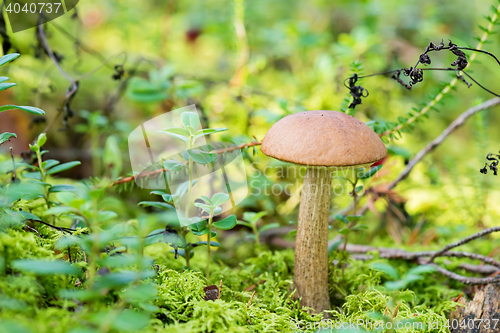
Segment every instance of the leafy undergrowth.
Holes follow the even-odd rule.
[[[293,250],[265,251],[240,263],[239,267],[230,267],[219,261],[217,265],[212,265],[210,283],[218,285],[222,279],[222,290],[220,299],[213,301],[204,301],[204,288],[208,283],[200,272],[206,259],[201,252],[192,258],[192,270],[186,270],[181,259],[176,260],[165,244],[160,243],[147,247],[144,253],[158,273],[146,279],[138,279],[119,288],[103,288],[97,295],[79,284],[79,278],[66,275],[49,274],[43,275],[23,274],[9,264],[20,259],[42,258],[53,260],[67,255],[56,250],[55,245],[63,233],[43,226],[38,228],[39,235],[19,229],[12,229],[0,235],[0,250],[4,259],[0,280],[1,332],[119,332],[130,331],[153,332],[273,332],[316,331],[322,317],[298,309],[298,302],[294,300],[292,281],[293,275]],[[335,257],[335,252],[331,258],[330,285],[331,297],[334,304],[331,316],[332,322],[356,322],[360,320],[375,322],[377,312],[380,316],[389,309],[394,312],[394,292],[386,290],[382,285],[389,279],[382,272],[372,269],[369,262],[351,261],[343,270],[333,264]],[[394,320],[417,320],[424,323],[439,322],[439,329],[424,329],[423,332],[448,332],[445,327],[448,311],[456,305],[449,300],[460,292],[445,284],[443,279],[436,275],[414,282],[405,291],[397,292],[398,310]],[[117,274],[136,270],[132,264],[127,270],[115,269],[110,264],[110,269],[100,269],[102,280],[111,275],[117,280]],[[409,264],[401,262],[397,269],[402,275],[411,268]],[[422,332],[422,330],[403,329],[398,332]],[[111,257],[126,258],[126,252]],[[376,258],[372,261],[385,262]]]

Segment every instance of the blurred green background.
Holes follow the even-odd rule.
[[[60,117],[51,130],[47,146],[50,157],[63,161],[80,160],[84,165],[66,176],[80,178],[109,174],[101,160],[105,140],[112,135],[118,139],[123,159],[122,176],[130,175],[126,138],[132,129],[154,116],[176,108],[195,103],[202,109],[211,127],[228,127],[229,131],[214,139],[239,143],[261,140],[269,127],[284,115],[303,110],[341,110],[350,94],[342,82],[351,75],[351,62],[361,62],[365,74],[413,66],[429,42],[452,41],[460,46],[477,47],[477,37],[483,34],[478,25],[488,26],[484,16],[490,14],[491,1],[297,1],[293,0],[215,1],[86,1],[79,2],[75,10],[45,26],[51,48],[62,57],[61,65],[71,77],[80,79],[80,88],[71,105],[76,114],[69,118],[66,130]],[[398,243],[407,238],[417,222],[423,222],[439,235],[450,235],[466,226],[492,226],[500,215],[498,177],[479,174],[487,153],[500,151],[499,110],[493,109],[476,115],[419,164],[407,180],[395,189],[407,202],[394,203],[407,220],[397,222],[401,229],[393,237]],[[34,28],[10,35],[13,50],[19,50],[21,56],[12,66],[4,67],[8,76],[22,88],[2,92],[0,102],[39,106],[47,112],[46,123],[33,123],[32,118],[23,114],[3,116],[0,129],[18,132],[19,138],[11,141],[18,155],[55,116],[69,84],[41,50]],[[351,114],[364,121],[394,121],[431,100],[442,84],[452,81],[454,73],[425,71],[423,82],[408,91],[387,76],[378,76],[358,81],[371,93]],[[442,132],[466,108],[493,97],[474,84],[469,88],[460,81],[438,106],[440,112],[432,111],[399,139],[387,143],[401,154],[390,157],[383,170],[388,174],[374,181],[374,185],[387,183],[404,167],[405,161]],[[284,194],[276,198],[263,195],[249,197],[241,209],[271,211],[266,219],[285,222],[296,218],[298,199]],[[500,68],[492,58],[480,53],[467,72],[492,91],[500,92],[500,85],[496,79]],[[430,53],[433,67],[447,67],[457,58],[447,51]],[[278,163],[258,153],[247,161],[249,177],[256,171],[249,163],[256,162],[261,168]],[[483,49],[499,55],[499,34],[491,34]],[[271,176],[259,179],[259,185],[295,182],[293,178],[282,178]],[[347,207],[351,199],[346,193],[333,201],[335,211]],[[123,65],[126,73],[120,81],[112,79],[115,65]],[[386,211],[379,225],[391,224],[397,214],[389,218]],[[384,213],[388,202],[380,199],[376,206]],[[135,189],[137,197],[148,197],[148,190]],[[135,206],[137,198],[131,195],[122,196]]]

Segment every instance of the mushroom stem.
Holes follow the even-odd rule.
[[[328,226],[331,195],[331,187],[332,175],[331,170],[325,167],[307,167],[302,189],[296,240],[295,261],[295,284],[297,291],[297,296],[301,298],[300,305],[312,308],[317,314],[330,309],[330,304],[328,282]]]

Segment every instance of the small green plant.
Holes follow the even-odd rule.
[[[170,199],[179,200],[187,193],[187,200],[184,213],[185,218],[189,218],[189,212],[194,203],[191,197],[192,188],[196,182],[193,178],[193,163],[197,163],[203,165],[214,162],[218,155],[209,151],[195,148],[197,139],[201,138],[205,136],[227,130],[227,128],[207,129],[198,129],[200,126],[200,121],[198,115],[194,112],[183,112],[181,115],[181,121],[184,127],[175,127],[167,128],[160,131],[184,142],[186,145],[187,150],[180,155],[187,163],[187,172],[189,176],[189,180],[185,183],[179,186],[176,193],[168,198]],[[163,162],[163,167],[170,171],[179,171],[186,168],[186,163],[175,160],[167,160]],[[180,236],[185,240],[187,233],[191,230],[187,226],[180,229]],[[191,253],[189,249],[184,248],[184,256],[186,260],[186,264],[189,268],[189,261]],[[187,242],[183,243],[187,246]]]
[[[204,136],[228,130],[227,128],[209,129],[203,129],[197,130],[200,125],[200,121],[198,115],[193,112],[185,112],[181,114],[181,121],[184,127],[185,128],[175,127],[167,128],[161,131],[186,143],[186,154],[181,154],[184,159],[188,161],[188,170],[189,178],[187,196],[188,194],[188,199],[185,210],[185,217],[189,218],[189,211],[191,204],[191,192],[193,185],[193,162],[203,165],[213,162],[217,159],[217,154],[195,148],[196,140]],[[169,160],[164,162],[164,167],[169,170],[178,171],[185,165],[175,160]]]
[[[363,224],[358,224],[358,221],[364,217],[361,215],[349,215],[338,214],[333,217],[344,224],[344,225],[338,232],[344,236],[343,240],[340,240],[330,245],[329,252],[336,250],[342,242],[343,244],[343,258],[347,259],[348,256],[346,250],[346,246],[348,241],[349,235],[352,231],[368,230],[368,226]],[[363,185],[358,185],[359,180],[367,180],[373,177],[383,166],[381,163],[368,169],[359,169],[354,172],[354,180],[343,177],[339,177],[349,182],[352,186],[352,190],[349,194],[353,197],[353,210],[354,214],[357,212],[358,199],[359,193],[366,187]],[[379,163],[383,162],[383,160],[379,162]]]
[[[253,233],[249,237],[253,239],[256,243],[257,252],[261,251],[260,234],[264,231],[279,227],[279,223],[275,222],[276,223],[271,223],[260,227],[259,229],[258,225],[259,221],[268,213],[266,212],[261,212],[257,213],[253,212],[243,212],[243,221],[238,221],[237,224],[245,226],[251,229]]]
[[[223,193],[216,193],[210,198],[203,196],[200,199],[206,203],[195,202],[195,206],[200,208],[209,214],[208,221],[203,221],[198,224],[201,234],[207,234],[207,253],[206,276],[207,282],[209,279],[209,269],[211,249],[212,244],[211,242],[211,238],[216,236],[216,233],[211,231],[213,226],[219,229],[226,230],[232,229],[237,223],[236,216],[234,215],[229,216],[217,222],[213,222],[213,218],[214,214],[219,214],[221,210],[220,206],[229,200],[230,198],[229,194]]]
[[[2,105],[4,106],[0,106],[0,112],[2,112],[14,109],[19,109],[35,115],[45,115],[44,111],[36,107],[28,106],[6,105]],[[0,76],[0,91],[4,91],[18,84],[5,81],[11,80],[5,76]],[[19,52],[5,55],[0,58],[0,66],[4,65],[9,62],[19,57],[20,56]],[[17,136],[15,133],[5,132],[0,134],[0,146],[6,142],[13,137],[16,138]]]
[[[372,312],[367,314],[369,318],[378,321],[394,323],[394,325],[390,325],[390,333],[395,331],[393,327],[397,327],[397,321],[395,320],[399,306],[398,299],[399,293],[408,287],[412,282],[423,280],[425,274],[431,273],[436,271],[435,267],[431,265],[422,265],[414,267],[409,270],[403,275],[401,276],[396,268],[390,264],[379,262],[374,262],[369,265],[370,268],[381,272],[391,280],[384,283],[385,289],[392,293],[389,304],[389,307],[394,309],[391,311],[386,310],[384,314],[377,312]]]
[[[47,138],[45,132],[39,135],[36,143],[30,146],[31,151],[35,153],[36,155],[39,166],[29,166],[36,171],[24,176],[31,178],[30,182],[41,184],[44,188],[44,198],[48,209],[52,206],[49,200],[49,194],[52,192],[58,192],[67,188],[59,186],[54,187],[47,183],[47,176],[67,170],[81,164],[79,161],[74,161],[61,164],[58,160],[51,159],[44,161],[43,160],[42,156],[49,151],[45,150],[41,150],[42,146],[46,143]]]

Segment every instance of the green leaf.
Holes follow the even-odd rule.
[[[334,218],[337,220],[342,222],[346,224],[350,223],[349,222],[345,216],[341,214],[336,214],[335,213]]]
[[[162,242],[163,240],[163,233],[165,229],[163,227],[162,229],[158,229],[154,230],[147,235],[144,239],[144,246],[146,246],[151,245],[155,243]]]
[[[185,166],[184,164],[176,160],[168,160],[163,163],[163,167],[169,171],[178,171],[182,170]]]
[[[217,193],[212,196],[211,202],[214,207],[220,206],[221,205],[228,201],[230,198],[229,194],[225,193]]]
[[[165,195],[171,195],[165,191],[159,190],[154,190],[149,193],[151,194],[162,196]]]
[[[74,290],[76,289],[69,290],[63,289],[58,292],[59,297],[67,299],[75,299],[81,301],[86,301],[99,298],[103,296],[99,293],[100,292],[89,290]],[[71,332],[74,333],[73,329]]]
[[[377,312],[369,311],[371,312],[367,312],[366,315],[369,319],[372,319],[378,321],[382,321],[386,322],[389,318],[388,317],[381,314],[382,313]]]
[[[251,228],[252,226],[250,223],[238,220],[237,223],[237,225],[241,225]]]
[[[225,131],[229,129],[225,128],[219,128],[217,129],[205,129],[199,130],[194,133],[194,138],[196,139],[203,136],[212,134]]]
[[[351,230],[348,228],[341,228],[338,232],[343,235],[345,235],[349,234]]]
[[[98,281],[96,283],[96,289],[103,288],[110,288],[129,284],[132,282],[152,277],[156,275],[156,272],[152,270],[135,271],[123,270],[124,271],[115,272],[105,275]]]
[[[200,203],[199,202],[195,202],[194,204],[195,206],[200,208],[204,210],[205,211],[210,214],[213,207],[209,205]]]
[[[41,147],[46,143],[47,139],[47,138],[46,134],[42,132],[38,137],[37,141],[37,145],[40,147]]]
[[[5,132],[0,134],[0,145],[1,145],[6,142],[9,141],[12,137],[17,138],[17,135],[14,133]]]
[[[200,198],[207,204],[211,206],[214,206],[210,198],[206,197],[208,196],[201,195]]]
[[[12,310],[16,311],[23,312],[28,310],[28,304],[24,301],[19,300],[15,298],[6,297],[2,295],[1,297],[0,295],[0,311],[1,309],[8,310]],[[14,330],[6,331],[0,328],[0,332],[19,332],[18,330]],[[2,328],[6,328],[3,326],[5,322],[3,320],[2,323]]]
[[[99,211],[98,214],[98,222],[104,222],[111,219],[115,218],[119,215],[115,212],[111,211]]]
[[[82,244],[84,240],[81,238],[75,236],[69,235],[65,235],[58,240],[56,241],[55,248],[59,249],[66,248],[70,246],[78,245]]]
[[[61,261],[31,260],[25,259],[27,260],[16,260],[11,263],[12,267],[20,271],[27,273],[32,273],[36,275],[80,275],[82,272],[80,268],[72,265],[65,261]]]
[[[183,249],[178,249],[177,253],[184,258],[186,258],[186,251]],[[194,258],[193,257],[195,253],[194,251],[190,250],[189,252],[190,254],[190,258]],[[170,253],[175,253],[175,250],[171,250]]]
[[[220,243],[219,243],[215,241],[210,241],[210,246],[213,247],[219,247],[221,246]],[[207,241],[201,241],[194,244],[203,245],[207,245]]]
[[[368,171],[357,177],[360,179],[366,179],[370,178],[376,174],[383,166],[384,165],[379,165],[377,166],[372,168]]]
[[[181,140],[186,143],[190,142],[189,141],[189,139],[183,135],[178,134],[174,133],[171,132],[166,130],[161,130],[163,131],[158,131],[164,133],[165,133],[171,136]]]
[[[172,205],[165,202],[149,201],[141,201],[143,202],[139,202],[138,205],[143,206],[150,207],[154,207],[169,210],[175,211],[175,209]]]
[[[143,285],[132,286],[122,292],[122,295],[125,299],[135,301],[144,301],[144,302],[152,300],[158,293],[157,288],[155,284],[141,284]]]
[[[418,281],[424,279],[424,276],[420,275],[411,274],[407,274],[401,279],[405,281],[407,285],[413,282]]]
[[[346,219],[350,222],[354,222],[358,220],[364,216],[361,215],[350,215],[346,216]]]
[[[388,264],[384,263],[373,263],[368,266],[371,268],[380,271],[392,279],[395,280],[399,279],[399,275],[398,272],[396,268]]]
[[[430,265],[422,265],[414,267],[407,272],[407,276],[408,274],[417,275],[422,274],[431,273],[436,271],[436,268],[434,266]]]
[[[26,183],[12,184],[6,189],[0,189],[0,205],[5,206],[10,206],[14,202],[20,199],[30,200],[28,198],[44,197],[44,190],[43,186],[39,186],[42,184],[35,184],[24,182]]]
[[[196,112],[185,112],[181,114],[181,121],[184,126],[185,126],[186,130],[188,126],[189,126],[195,130],[199,127],[200,121],[199,123],[199,118]]]
[[[276,223],[272,223],[265,225],[259,229],[258,230],[259,233],[261,233],[267,230],[268,230],[279,227],[280,225],[281,224],[274,222]]]
[[[76,212],[76,209],[72,207],[66,206],[56,206],[50,208],[45,211],[44,211],[42,215],[46,216],[47,215],[58,215]]]
[[[0,83],[2,83],[6,81],[10,80],[10,78],[5,76],[0,76]]]
[[[387,281],[384,285],[389,291],[400,290],[406,288],[407,284],[407,282],[403,280],[399,280],[397,281]]]
[[[60,184],[62,185],[52,185],[49,189],[49,193],[62,192],[74,192],[78,190],[78,189],[76,186],[72,185]]]
[[[45,112],[37,107],[27,106],[6,105],[4,105],[2,106],[0,106],[0,112],[2,112],[14,109],[19,109],[27,112],[32,114],[39,115],[45,115]]]
[[[150,316],[146,313],[133,310],[125,309],[113,320],[112,326],[116,331],[121,332],[137,332],[142,330],[148,325]]]
[[[130,82],[127,86],[127,97],[134,101],[148,103],[156,102],[164,100],[168,98],[167,89],[169,88],[170,84],[167,79],[155,80],[150,80],[155,82],[151,82],[145,79],[138,77],[133,77]],[[153,73],[150,73],[150,78],[152,78],[151,75]]]
[[[3,91],[8,89],[12,87],[18,85],[15,83],[8,83],[4,82],[6,83],[0,83],[0,91]]]
[[[189,227],[192,231],[201,231],[207,228],[207,222],[205,220],[190,224]]]
[[[206,152],[198,149],[191,149],[187,150],[187,152],[192,159],[197,163],[202,165],[210,163],[216,160],[218,155],[215,153]]]
[[[171,128],[167,128],[162,131],[171,134],[173,134],[177,136],[184,136],[187,140],[190,136],[191,135],[189,131],[183,128],[180,128],[175,127]]]
[[[52,159],[48,159],[48,160],[42,162],[42,168],[45,170],[47,170],[59,164],[60,162],[56,160]]]
[[[111,177],[114,178],[118,177],[121,173],[122,169],[122,155],[121,150],[118,143],[118,139],[113,134],[106,139],[103,155],[103,161],[104,167],[111,171]]]
[[[229,216],[224,219],[213,223],[213,225],[219,229],[226,230],[232,229],[236,224],[237,220],[235,215],[230,215],[232,216]]]
[[[32,172],[27,172],[22,175],[26,178],[35,179],[41,181],[41,175],[40,171],[36,171]]]
[[[19,213],[26,221],[27,219],[41,221],[41,219],[37,216],[36,215],[29,212],[23,211],[19,211]]]
[[[18,53],[13,53],[5,55],[0,58],[0,66],[1,66],[19,57],[21,55]]]
[[[197,231],[193,230],[191,231],[194,235],[199,236],[205,235],[208,234],[209,230],[208,228],[203,229],[205,230]],[[216,237],[217,233],[215,231],[211,231],[211,237]]]
[[[360,224],[362,225],[357,225],[351,228],[351,230],[368,230],[368,226],[366,225],[364,225]]]
[[[161,195],[163,200],[168,203],[171,204],[173,204],[173,202],[175,195],[172,195],[163,191],[157,190],[153,191],[151,191],[150,194]]]
[[[256,224],[262,219],[262,217],[266,216],[268,212],[262,211],[255,214],[254,215],[249,222],[250,222],[255,225]]]
[[[65,163],[55,166],[49,170],[48,170],[46,174],[52,174],[64,171],[72,168],[81,164],[81,162],[79,161],[73,161],[71,162]]]
[[[336,250],[337,250],[340,245],[341,243],[342,245],[343,240],[342,239],[335,242],[328,246],[328,253],[330,253]]]

